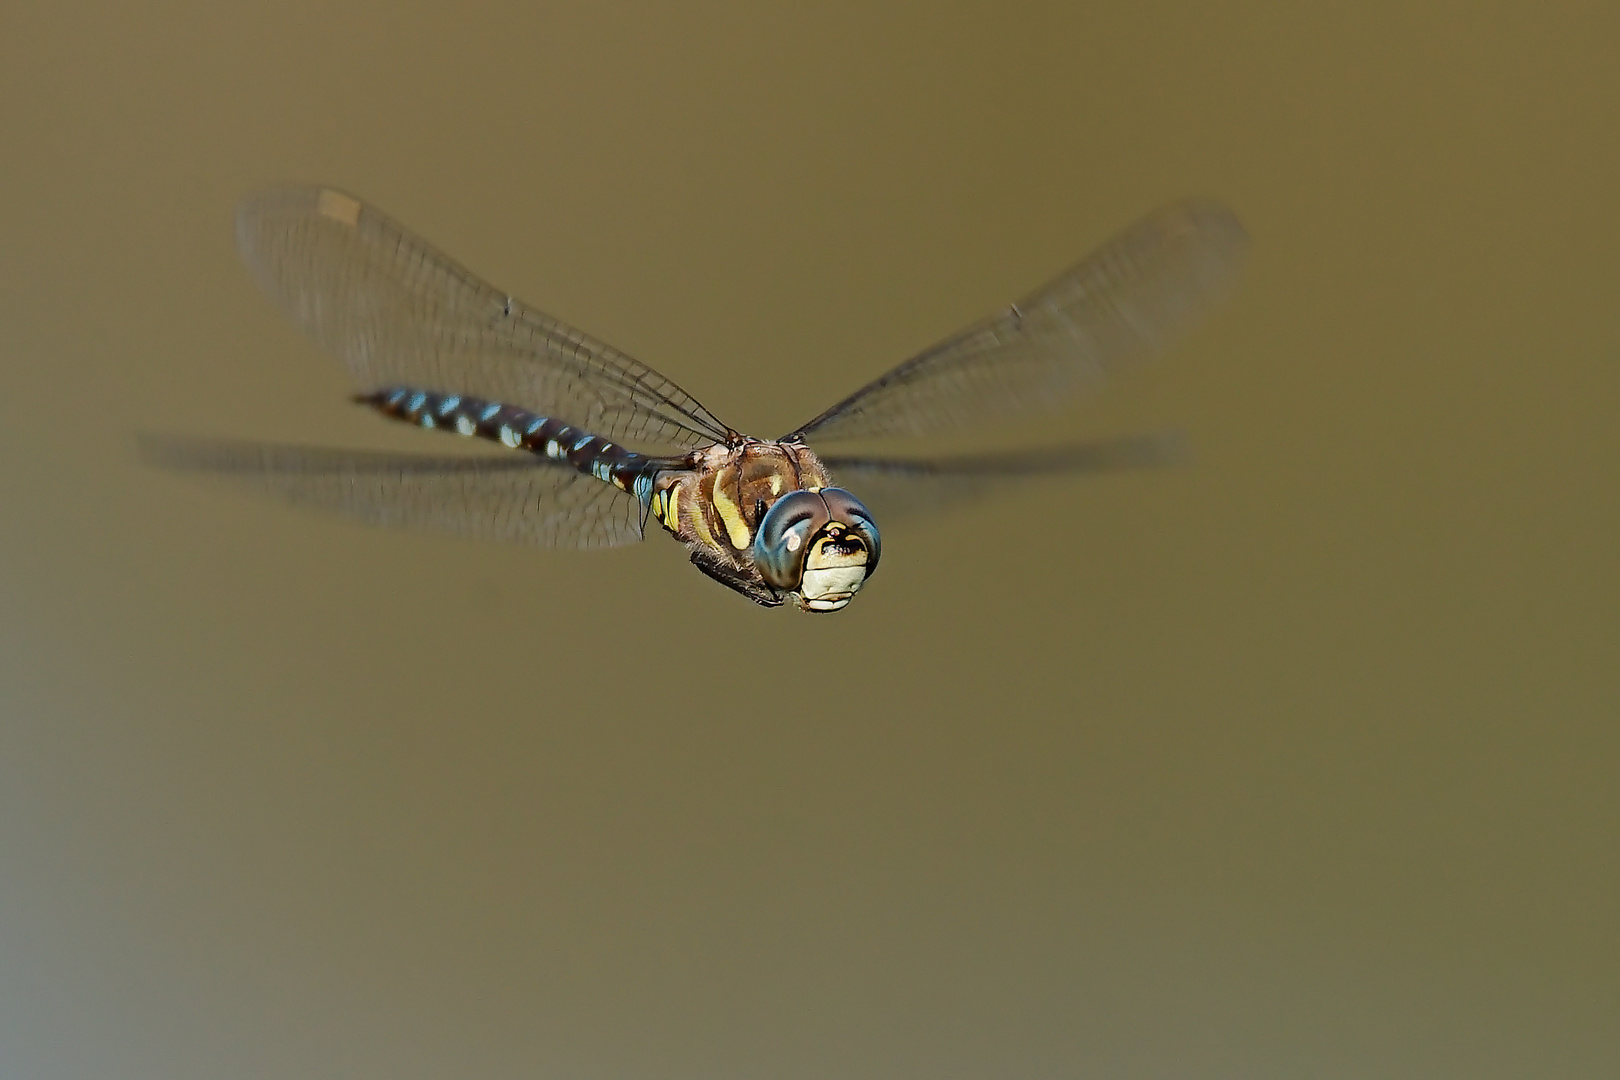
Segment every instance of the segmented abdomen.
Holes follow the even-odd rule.
[[[355,397],[390,417],[428,428],[443,428],[469,437],[478,436],[566,463],[647,501],[650,497],[655,461],[556,419],[537,415],[521,408],[462,395],[445,394],[395,386]]]

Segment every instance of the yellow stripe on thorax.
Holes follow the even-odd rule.
[[[715,539],[708,527],[700,505],[694,503],[685,516],[685,520],[704,543],[711,547],[717,547]],[[676,487],[670,489],[670,505],[671,517],[677,524],[674,530],[678,537],[681,518],[680,489]]]
[[[734,499],[724,491],[724,482],[728,478],[727,474],[735,475],[735,469],[725,468],[717,475],[714,484],[713,501],[716,511],[725,527],[732,547],[739,551],[747,550],[751,542],[751,531]]]

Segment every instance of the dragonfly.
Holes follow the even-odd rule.
[[[159,467],[223,475],[291,501],[386,526],[423,527],[552,547],[614,547],[643,540],[651,522],[683,544],[699,571],[760,605],[829,613],[844,608],[878,568],[882,544],[875,516],[855,489],[887,511],[938,508],[1008,480],[1159,463],[1174,454],[1173,441],[1161,435],[1129,436],[1012,452],[900,457],[818,452],[811,444],[972,432],[999,418],[1059,406],[1164,348],[1228,293],[1247,244],[1245,231],[1230,209],[1209,200],[1186,200],[1152,212],[1038,290],[912,357],[777,439],[753,438],[722,422],[672,379],[486,283],[376,208],[333,187],[292,186],[252,194],[237,209],[235,239],[258,286],[316,343],[342,360],[357,387],[353,400],[392,420],[501,444],[507,453],[421,455],[172,436],[145,437],[142,452]]]

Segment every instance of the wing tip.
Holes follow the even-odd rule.
[[[135,437],[136,458],[145,466],[175,473],[210,474],[227,474],[267,471],[274,467],[277,451],[289,449],[272,445],[226,439],[143,432],[138,432]]]
[[[363,200],[343,190],[328,185],[291,183],[271,186],[247,194],[238,202],[235,213],[236,235],[239,251],[251,264],[263,236],[281,219],[289,217],[318,217],[347,228],[356,228],[367,206]]]
[[[147,432],[137,432],[134,439],[136,460],[145,466],[170,471],[193,471],[200,467],[196,455],[187,451],[199,449],[192,441],[179,436],[165,435]]]
[[[1209,197],[1190,197],[1170,204],[1149,218],[1161,231],[1176,238],[1192,242],[1211,251],[1222,252],[1230,261],[1236,261],[1250,245],[1250,235],[1235,212],[1225,203]]]
[[[334,188],[322,188],[316,193],[315,212],[320,215],[350,228],[356,227],[365,205],[357,198]]]

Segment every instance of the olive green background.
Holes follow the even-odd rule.
[[[13,8],[0,48],[0,1074],[21,1078],[1595,1077],[1620,1075],[1620,676],[1616,675],[1620,313],[1620,8],[1593,3],[564,5],[170,3]],[[140,467],[132,443],[141,429],[431,451],[452,441],[388,425],[346,403],[344,376],[260,298],[234,256],[230,212],[241,193],[288,178],[331,182],[367,197],[500,286],[659,367],[737,427],[767,436],[801,422],[879,371],[1036,284],[1145,211],[1184,194],[1228,201],[1253,233],[1253,256],[1236,300],[1162,361],[1061,417],[982,435],[993,446],[1177,427],[1195,448],[1190,468],[1026,486],[931,518],[885,522],[884,566],[844,614],[761,612],[698,575],[667,539],[606,553],[549,552],[374,531]]]

